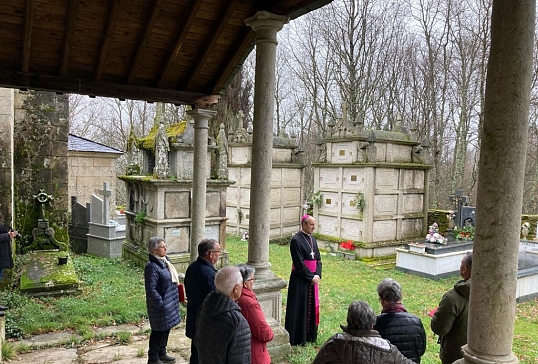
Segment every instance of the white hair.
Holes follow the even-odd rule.
[[[228,296],[232,293],[234,288],[237,284],[241,285],[243,283],[243,279],[239,269],[237,266],[230,265],[224,267],[217,272],[215,276],[215,282],[216,290],[220,293]]]

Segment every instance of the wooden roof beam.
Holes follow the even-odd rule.
[[[27,73],[29,70],[30,58],[32,37],[34,6],[34,0],[26,0],[26,10],[24,18],[23,39],[22,54],[21,61],[22,59],[21,68],[22,72]]]
[[[65,32],[61,62],[60,73],[62,77],[66,76],[68,69],[71,50],[71,45],[73,41],[74,34],[76,26],[76,22],[78,15],[80,0],[72,0],[69,4],[68,17],[65,28]]]
[[[129,74],[127,84],[132,85],[134,82],[135,77],[142,59],[144,49],[148,43],[162,6],[162,0],[155,0],[154,7],[152,13],[148,22],[144,30],[144,34],[141,41],[138,42],[138,46],[134,60],[131,65]]]
[[[118,20],[121,6],[120,5],[120,0],[113,0],[112,10],[109,15],[105,32],[101,46],[101,50],[98,63],[96,72],[94,77],[96,81],[100,81],[105,67],[106,61],[109,51],[110,45],[112,41],[114,31],[116,27]]]
[[[234,11],[237,6],[238,0],[233,0],[229,2],[229,3],[225,11],[219,20],[214,32],[212,32],[211,40],[207,47],[205,47],[205,51],[201,55],[194,63],[196,66],[190,77],[187,81],[187,85],[186,89],[191,89],[195,80],[197,79],[205,64],[209,56],[212,52],[217,42],[225,28]]]
[[[178,32],[174,46],[168,56],[165,64],[156,84],[158,88],[162,87],[163,83],[166,78],[168,73],[172,67],[176,57],[182,45],[188,34],[188,30],[189,30],[194,20],[202,2],[200,1],[193,1],[186,18]]]

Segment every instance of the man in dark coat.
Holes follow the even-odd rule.
[[[457,282],[452,289],[446,292],[442,298],[438,308],[432,317],[431,324],[432,331],[440,337],[440,358],[443,364],[447,364],[452,363],[457,360],[463,358],[461,347],[467,344],[467,333],[468,319],[469,301],[471,285],[472,259],[472,252],[468,252],[462,259],[460,267],[460,275],[463,279]]]
[[[406,358],[403,354],[399,352],[398,348],[385,339],[381,338],[378,332],[371,329],[376,321],[376,317],[373,311],[367,303],[363,301],[353,301],[348,308],[347,321],[347,326],[340,325],[344,333],[337,333],[327,340],[320,349],[312,364],[353,364],[357,363],[364,364],[415,364],[412,360]]]
[[[424,328],[420,318],[408,312],[402,304],[402,292],[400,284],[395,280],[390,278],[386,278],[378,284],[377,290],[382,308],[382,313],[377,316],[377,321],[373,328],[385,339],[389,340],[391,344],[395,345],[404,356],[412,360],[416,363],[420,363],[421,357],[425,352],[426,348],[426,336]]]
[[[191,263],[186,271],[184,281],[187,299],[186,336],[191,339],[191,351],[190,364],[198,364],[198,357],[195,343],[196,323],[196,317],[197,311],[204,301],[207,295],[215,290],[215,282],[214,284],[216,270],[214,266],[218,260],[221,252],[219,243],[213,239],[204,239],[198,245],[198,256],[197,260]]]
[[[146,302],[151,331],[149,342],[148,360],[148,364],[152,364],[175,363],[175,358],[167,355],[166,348],[170,331],[172,328],[180,323],[179,302],[178,288],[179,280],[178,274],[175,268],[171,263],[166,255],[167,248],[163,238],[153,237],[148,240],[148,260],[144,271],[146,298]]]
[[[317,331],[319,323],[319,310],[318,287],[321,277],[322,266],[320,254],[315,237],[312,234],[315,228],[315,219],[308,215],[304,215],[301,220],[301,231],[294,235],[290,244],[290,251],[293,263],[289,281],[288,294],[286,307],[285,328],[289,333],[291,345],[304,345],[308,342],[315,342],[317,337]]]
[[[251,364],[251,334],[249,324],[241,313],[241,309],[236,302],[241,295],[243,280],[239,268],[235,266],[226,266],[217,272],[215,278],[216,291],[209,294],[198,311],[195,342],[198,350],[198,356],[200,364]]]

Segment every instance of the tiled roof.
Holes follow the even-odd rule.
[[[88,152],[111,153],[120,155],[124,153],[119,150],[112,148],[96,142],[91,141],[87,139],[71,134],[69,134],[68,139],[68,151],[84,152]]]

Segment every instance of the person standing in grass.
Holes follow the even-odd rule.
[[[472,258],[472,252],[469,252],[462,258],[460,266],[460,276],[463,278],[455,284],[454,287],[445,293],[442,298],[437,309],[432,317],[431,324],[431,328],[434,333],[438,335],[441,347],[439,356],[443,364],[447,364],[452,363],[457,360],[463,358],[461,347],[467,344],[467,335],[468,319],[469,301],[471,286]]]
[[[251,332],[251,364],[271,364],[271,359],[267,349],[267,342],[273,340],[274,336],[273,331],[266,321],[263,311],[253,291],[253,287],[255,278],[255,268],[247,264],[238,264],[243,280],[243,284],[242,293],[237,302],[241,309],[241,313],[246,319],[249,325]]]
[[[148,260],[144,271],[146,298],[146,303],[151,330],[149,341],[148,364],[152,364],[175,363],[175,358],[167,355],[167,346],[169,334],[171,329],[180,323],[179,300],[178,289],[179,279],[178,274],[175,268],[171,263],[166,255],[167,250],[165,240],[159,237],[151,237],[148,242]]]
[[[320,349],[312,364],[415,364],[412,360],[406,358],[398,349],[387,340],[382,338],[377,331],[373,330],[372,328],[376,321],[376,317],[373,311],[366,301],[354,301],[349,306],[347,316],[347,326],[341,325],[343,333],[337,333],[327,340]]]
[[[378,315],[374,330],[378,331],[383,338],[388,340],[399,349],[402,354],[416,363],[420,363],[422,354],[424,355],[426,348],[426,336],[424,328],[420,318],[407,312],[402,302],[402,290],[400,285],[396,280],[389,278],[385,278],[378,284],[377,289],[379,300],[382,306],[382,313]]]
[[[236,302],[242,294],[243,280],[238,266],[229,265],[219,270],[215,276],[216,291],[210,293],[206,298],[197,313],[196,330],[195,340],[200,363],[207,364],[251,364],[251,334],[248,322],[241,313],[241,309]]]
[[[221,254],[220,245],[215,239],[204,239],[198,245],[198,259],[191,263],[186,271],[184,281],[187,299],[186,336],[191,339],[191,349],[190,364],[198,364],[198,353],[195,342],[196,326],[196,319],[197,311],[204,301],[207,295],[216,289],[214,281],[215,279],[216,270],[214,266],[217,262]]]
[[[293,236],[290,245],[290,250],[292,261],[292,269],[289,280],[288,295],[286,307],[285,328],[289,333],[291,345],[304,345],[308,342],[315,342],[317,337],[317,332],[319,324],[319,296],[318,285],[321,279],[322,266],[321,257],[315,237],[312,234],[315,228],[315,219],[309,215],[304,215],[301,219],[301,230]]]

